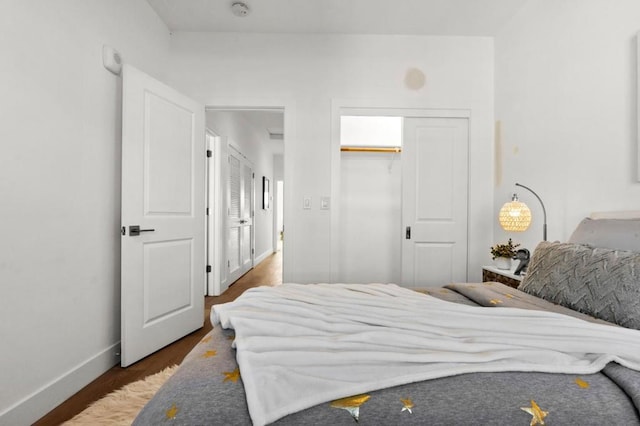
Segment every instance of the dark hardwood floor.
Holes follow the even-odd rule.
[[[282,251],[278,251],[263,261],[233,284],[222,295],[215,297],[205,297],[204,327],[192,333],[136,363],[126,368],[118,366],[113,367],[39,420],[34,424],[38,426],[51,425],[59,425],[82,411],[93,402],[129,383],[139,380],[175,364],[179,364],[186,355],[212,328],[209,318],[210,309],[212,305],[232,301],[248,289],[254,287],[262,285],[276,285],[282,283]]]

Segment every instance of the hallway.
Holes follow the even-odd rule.
[[[85,409],[88,405],[109,393],[120,388],[125,385],[156,373],[172,365],[179,364],[186,355],[212,328],[209,318],[211,306],[222,303],[233,301],[245,291],[250,288],[263,285],[274,286],[282,283],[282,249],[272,254],[230,286],[222,295],[205,297],[204,327],[124,369],[118,365],[113,367],[35,423],[33,425],[58,425],[71,418]]]
[[[268,257],[236,281],[220,296],[205,297],[205,310],[208,314],[212,305],[231,301],[238,297],[246,290],[253,287],[262,286],[273,286],[282,284],[282,248]]]

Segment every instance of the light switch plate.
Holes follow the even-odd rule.
[[[330,208],[330,197],[326,196],[324,197],[322,197],[320,203],[320,209],[323,210],[329,210]]]
[[[311,197],[304,197],[303,200],[303,209],[309,210],[310,209],[311,209],[312,200]]]

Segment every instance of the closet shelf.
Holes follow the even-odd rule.
[[[402,152],[402,148],[398,147],[380,147],[348,146],[341,146],[341,152],[369,152],[392,153],[398,153]]]

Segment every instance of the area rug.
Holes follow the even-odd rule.
[[[107,395],[94,403],[70,420],[63,424],[69,426],[94,425],[130,425],[140,411],[162,385],[173,373],[178,366],[173,365],[158,373],[149,376],[143,379],[129,384]]]

